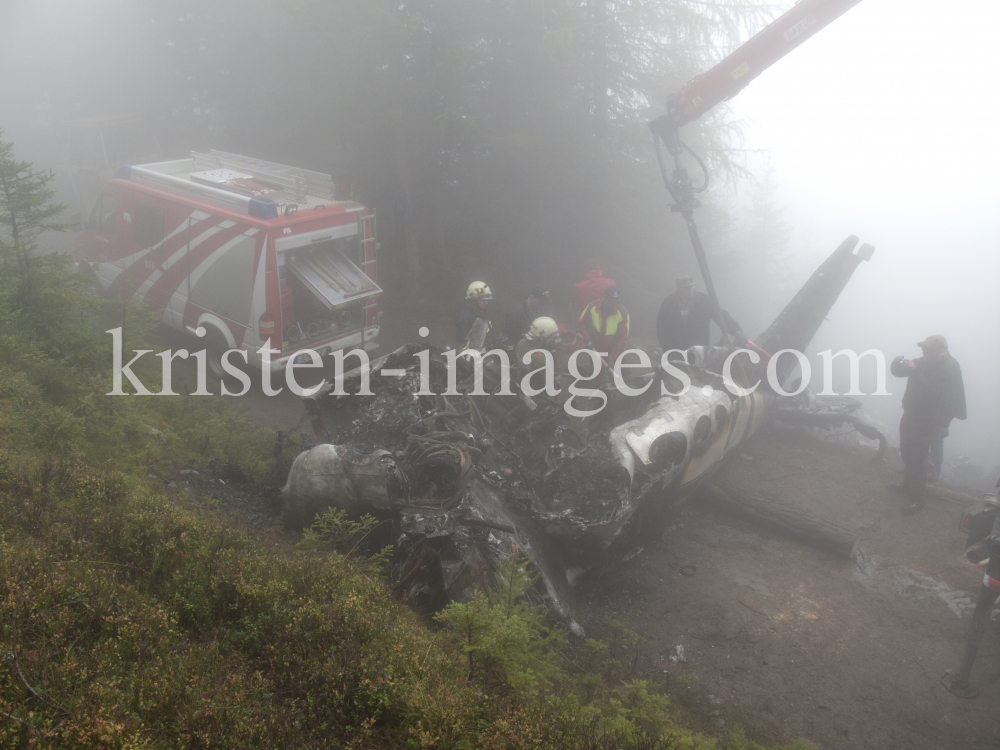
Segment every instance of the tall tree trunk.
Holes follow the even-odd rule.
[[[594,135],[600,144],[606,145],[609,133],[609,100],[608,91],[610,84],[608,54],[608,15],[607,0],[590,0],[592,29],[592,44],[590,72],[594,118]]]
[[[593,216],[606,216],[611,203],[610,186],[611,174],[610,153],[610,101],[609,90],[611,83],[609,56],[609,17],[608,0],[589,0],[592,27],[590,65],[589,73],[592,93],[593,123],[593,136],[595,140],[595,153],[592,192]],[[608,229],[616,223],[613,219],[598,222],[593,234],[599,246],[587,254],[604,255],[612,243],[612,234]]]
[[[19,224],[15,197],[7,176],[0,174],[0,186],[3,190],[4,196],[9,212],[14,260],[19,269],[22,279],[22,284],[18,294],[22,302],[31,297],[31,280],[28,253],[21,247]]]
[[[405,262],[408,282],[407,292],[412,297],[421,287],[421,255],[415,220],[415,214],[408,148],[408,141],[402,127],[402,120],[398,118],[394,128],[396,147],[399,156],[396,160],[398,189],[402,197],[403,211],[402,221],[403,255]]]
[[[403,205],[402,220],[403,256],[406,268],[407,288],[407,296],[411,298],[417,295],[422,288],[421,255],[415,220],[414,193],[412,181],[412,142],[407,129],[410,118],[406,117],[405,86],[405,63],[401,49],[392,56],[391,85],[391,124],[396,154],[395,162],[398,194]]]

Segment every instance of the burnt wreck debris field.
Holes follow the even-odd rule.
[[[459,356],[451,374],[442,352],[406,345],[370,364],[345,374],[339,387],[331,383],[306,400],[317,438],[324,443],[296,457],[281,497],[285,524],[299,528],[331,505],[355,514],[370,513],[391,520],[398,532],[394,582],[406,601],[432,612],[451,600],[464,601],[488,586],[500,562],[515,551],[528,557],[539,573],[543,598],[578,632],[571,589],[579,575],[628,558],[665,528],[672,511],[686,501],[740,445],[763,426],[771,412],[786,413],[791,407],[776,408],[776,397],[764,388],[744,389],[763,378],[764,361],[735,374],[744,390],[728,388],[719,373],[730,350],[724,347],[693,347],[678,373],[691,381],[687,389],[668,371],[658,368],[634,374],[633,387],[650,386],[639,395],[627,395],[610,384],[601,388],[607,408],[575,407],[592,415],[570,418],[562,395],[552,398],[500,393],[503,379],[497,359],[488,358],[479,374],[483,387],[474,395],[476,371],[470,358]],[[872,249],[851,236],[832,253],[759,340],[765,351],[804,349],[859,264],[872,256]],[[802,412],[819,425],[823,416],[854,422],[870,435],[879,435],[850,414],[851,404],[822,409],[812,400]],[[779,359],[778,376],[782,382],[791,376],[793,365]]]
[[[318,436],[327,441],[297,457],[282,495],[285,522],[299,527],[333,502],[346,510],[392,517],[399,532],[393,581],[406,600],[425,611],[434,611],[450,600],[463,601],[490,583],[500,561],[516,550],[528,556],[541,573],[548,602],[567,615],[568,579],[576,568],[584,569],[605,550],[634,511],[629,499],[630,476],[612,453],[606,424],[595,430],[573,429],[560,403],[528,403],[517,396],[419,396],[419,369],[415,346],[406,346],[372,363],[372,396],[318,394],[308,401]],[[431,390],[446,390],[446,362],[439,352],[430,353]],[[358,387],[356,371],[345,377],[348,393]],[[404,377],[382,377],[382,370],[405,370]],[[460,359],[461,374],[471,378],[472,365]]]
[[[399,597],[427,613],[489,585],[501,561],[513,553],[528,556],[540,577],[532,596],[555,610],[575,633],[598,632],[607,616],[628,622],[645,639],[637,657],[649,679],[662,682],[694,726],[717,732],[739,723],[760,741],[808,740],[828,748],[996,748],[997,724],[990,707],[996,703],[1000,665],[996,627],[984,644],[974,677],[984,690],[978,702],[963,701],[944,690],[939,678],[958,665],[980,575],[964,557],[956,494],[940,493],[924,515],[902,517],[898,499],[884,488],[898,477],[898,454],[886,450],[884,435],[860,420],[850,399],[783,399],[762,393],[737,397],[718,387],[707,397],[701,386],[718,383],[716,351],[691,352],[701,365],[686,368],[693,385],[684,396],[625,398],[608,385],[608,407],[583,420],[569,418],[558,400],[499,395],[499,371],[486,359],[483,395],[471,395],[474,370],[470,360],[458,358],[458,395],[419,395],[421,346],[407,344],[370,363],[370,396],[360,396],[361,369],[344,374],[342,396],[329,387],[304,401],[319,444],[294,460],[280,502],[284,523],[297,528],[331,505],[392,520],[395,555],[389,575]],[[759,340],[766,348],[805,347],[862,258],[852,237],[823,264]],[[447,387],[446,357],[429,349],[430,392],[443,394]],[[637,383],[652,380],[658,395],[662,370],[636,374]]]
[[[601,633],[606,617],[626,622],[643,638],[636,655],[641,676],[667,686],[675,710],[693,728],[722,733],[739,724],[758,742],[787,742],[799,737],[830,749],[996,750],[997,744],[996,704],[1000,698],[1000,629],[994,619],[981,646],[971,678],[982,694],[972,702],[945,691],[939,678],[959,665],[982,571],[964,559],[965,533],[957,529],[963,503],[932,494],[925,512],[907,518],[900,514],[900,499],[885,488],[900,477],[899,453],[890,448],[883,463],[875,463],[876,442],[858,446],[848,433],[841,437],[776,420],[743,445],[713,476],[713,485],[734,487],[847,530],[859,541],[852,558],[807,541],[770,523],[763,525],[698,496],[670,517],[663,533],[643,543],[640,554],[580,577],[572,592],[575,616],[586,633]],[[414,537],[419,543],[418,515],[432,544],[393,571],[401,593],[414,589],[426,559],[439,547],[480,544],[487,556],[498,554],[505,529],[473,523],[454,523],[451,533],[434,525],[442,513],[414,511]],[[198,495],[210,495],[277,541],[286,537],[268,529],[271,507],[265,493],[246,494],[230,475],[209,470],[163,472],[165,479]],[[373,443],[357,442],[359,455],[366,455]]]

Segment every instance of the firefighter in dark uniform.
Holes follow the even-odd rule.
[[[967,415],[963,379],[959,363],[950,355],[945,337],[935,334],[918,343],[924,355],[914,361],[906,360],[901,354],[892,361],[890,370],[894,376],[908,378],[902,402],[903,414],[900,424],[900,454],[904,464],[904,479],[901,485],[892,485],[892,489],[906,495],[909,502],[903,509],[904,513],[915,513],[924,507],[929,451],[932,443],[938,435],[945,434],[952,419],[965,419]]]
[[[470,332],[479,319],[486,319],[488,337],[491,326],[486,311],[492,296],[490,288],[483,281],[474,281],[467,287],[466,299],[457,319],[456,330],[456,344],[459,349],[466,349]]]
[[[710,346],[710,324],[714,317],[711,301],[707,294],[695,290],[693,276],[681,276],[676,280],[677,291],[666,298],[660,307],[657,319],[657,335],[662,351],[677,350],[686,350],[693,346]],[[747,339],[738,323],[725,310],[721,310],[727,331],[734,339],[738,346],[745,346]]]
[[[527,333],[533,321],[541,315],[547,303],[549,292],[539,287],[533,287],[528,295],[516,309],[508,313],[505,318],[504,333],[508,349],[512,350]]]
[[[515,309],[510,311],[504,319],[503,332],[511,346],[515,346],[524,336],[528,331],[534,319],[540,317],[549,299],[549,293],[537,285],[528,294]]]

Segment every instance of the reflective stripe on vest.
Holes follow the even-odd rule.
[[[620,309],[604,320],[604,331],[601,330],[601,317],[596,304],[590,306],[583,312],[582,318],[590,311],[590,328],[598,334],[608,336],[614,336],[618,330],[618,326],[625,320]]]
[[[487,328],[486,335],[484,338],[484,345],[487,336],[488,337],[492,330],[492,326],[491,321],[487,318]],[[466,342],[459,351],[466,351],[468,348],[468,339]],[[473,328],[475,324],[474,322]],[[471,327],[470,332],[471,334]]]

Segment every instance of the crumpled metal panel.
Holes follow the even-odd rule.
[[[299,454],[294,461],[282,492],[284,521],[288,524],[304,523],[330,507],[342,509],[353,515],[390,510],[392,506],[390,483],[400,484],[401,478],[394,458],[388,450],[378,450],[368,453],[360,453],[349,446],[322,444]]]

